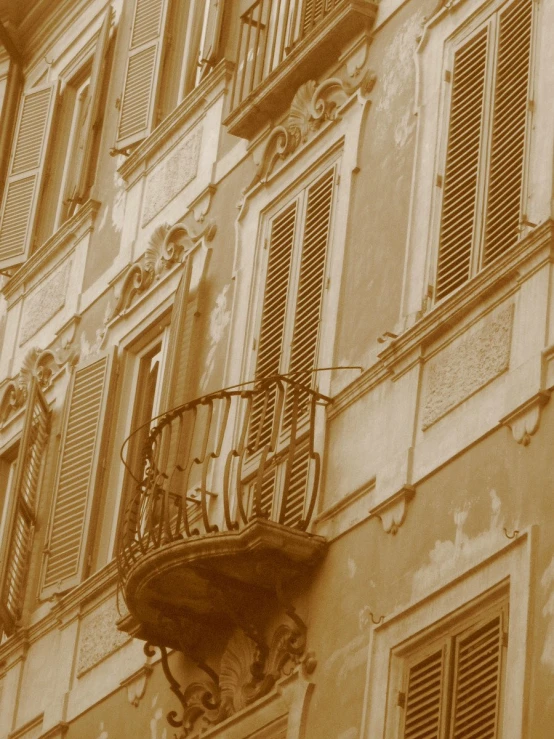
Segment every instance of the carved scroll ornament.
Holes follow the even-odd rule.
[[[67,364],[71,365],[78,360],[78,352],[72,343],[54,350],[42,350],[36,347],[31,348],[25,355],[19,372],[5,387],[0,400],[0,425],[4,424],[8,418],[25,404],[32,379],[36,379],[40,387],[45,390],[51,385],[53,376]]]
[[[147,248],[141,258],[127,268],[120,286],[116,291],[115,297],[116,301],[113,309],[107,317],[106,324],[125,312],[132,304],[136,297],[147,291],[162,275],[166,271],[171,269],[175,265],[183,262],[184,258],[197,242],[204,238],[208,242],[212,240],[216,230],[214,222],[208,222],[200,232],[193,234],[185,224],[179,223],[172,226],[165,224],[157,226],[150,237]]]
[[[354,93],[358,92],[364,97],[369,96],[376,82],[376,75],[367,68],[356,70],[352,80],[344,80],[336,76],[319,83],[312,80],[308,81],[299,88],[291,104],[288,116],[284,123],[273,129],[267,141],[254,178],[247,191],[260,182],[264,182],[271,173],[278,160],[284,159],[291,154],[302,144],[307,142],[324,123],[338,119],[340,109]]]

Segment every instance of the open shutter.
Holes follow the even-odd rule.
[[[88,107],[79,139],[78,152],[79,160],[76,167],[77,175],[77,181],[75,194],[73,198],[75,204],[83,203],[91,184],[90,180],[93,175],[90,171],[93,151],[95,134],[98,129],[102,115],[101,102],[103,95],[103,82],[110,37],[110,31],[113,15],[113,10],[110,4],[106,11],[97,41],[92,66],[88,94]]]
[[[106,440],[109,423],[107,410],[114,359],[113,353],[97,357],[74,370],[68,397],[53,507],[43,572],[43,593],[65,590],[75,585],[82,579],[85,569],[95,493],[100,481],[103,457],[102,451]]]
[[[291,276],[292,258],[297,220],[298,201],[295,200],[272,220],[269,242],[269,253],[260,331],[258,341],[258,352],[256,370],[256,378],[267,378],[281,371],[281,361],[285,331],[286,310]],[[251,434],[255,435],[258,431],[265,402],[263,396],[257,395],[253,404],[251,422]],[[259,439],[259,446],[266,444],[271,436],[272,414],[267,411]],[[274,395],[268,399],[268,411],[274,406]]]
[[[6,186],[4,191],[0,222],[0,268],[4,269],[22,263],[29,254],[32,244],[35,216],[44,174],[57,88],[57,84],[50,84],[32,89],[24,94],[21,102],[16,131]]]
[[[493,121],[483,263],[488,264],[518,242],[522,214],[522,200],[525,154],[525,137],[529,112],[529,91],[533,0],[516,0],[499,17],[499,31],[494,96]]]
[[[162,59],[163,41],[167,16],[168,0],[136,0],[135,10],[124,86],[121,103],[117,140],[117,147],[122,150],[148,136],[155,123],[158,83]]]
[[[436,286],[436,298],[441,299],[465,282],[471,274],[472,247],[474,243],[477,205],[479,164],[482,153],[483,125],[489,33],[488,25],[456,52],[454,61],[449,131],[445,171]]]
[[[499,722],[500,686],[502,675],[503,648],[504,636],[503,613],[501,612],[493,618],[480,623],[458,637],[456,641],[455,656],[451,739],[499,739]]]
[[[35,379],[33,379],[30,387],[26,413],[17,461],[16,476],[7,519],[7,534],[2,541],[0,607],[0,619],[3,631],[10,634],[21,616],[24,599],[26,580],[35,523],[39,483],[49,431],[49,410],[45,399]]]
[[[445,686],[446,680],[446,648],[442,647],[411,665],[408,671],[406,692],[399,701],[404,708],[403,739],[440,739]]]
[[[218,59],[218,50],[221,31],[221,26],[225,4],[224,0],[204,0],[205,4],[205,8],[199,57],[199,81],[201,81],[214,67]]]

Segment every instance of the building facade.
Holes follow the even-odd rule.
[[[553,220],[554,140],[553,0],[21,0],[0,2],[0,272],[0,736],[12,739],[180,739],[197,736],[234,739],[551,739],[554,723],[554,471],[552,464],[554,360]]]

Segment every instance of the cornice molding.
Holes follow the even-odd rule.
[[[199,117],[225,92],[231,79],[235,65],[224,58],[214,69],[197,87],[193,89],[181,103],[155,128],[153,132],[130,153],[124,163],[119,167],[118,172],[125,181],[130,183],[138,169],[147,165],[153,165],[152,158],[169,139],[187,123],[194,125]],[[195,120],[190,120],[200,107],[201,109]]]
[[[88,200],[76,214],[62,225],[6,282],[2,289],[2,293],[9,304],[21,291],[26,292],[39,272],[49,266],[53,268],[66,256],[69,250],[65,248],[70,241],[79,242],[87,233],[93,229],[96,216],[100,207],[100,202],[93,200]],[[75,246],[72,242],[71,247]]]
[[[393,334],[376,362],[337,395],[327,410],[328,418],[332,420],[363,395],[385,380],[397,377],[422,359],[421,352],[444,333],[461,322],[466,315],[481,305],[486,297],[493,294],[499,303],[519,288],[520,284],[545,265],[554,260],[554,221],[548,219],[530,232],[517,247],[507,253],[495,263],[484,269],[457,291],[423,315],[417,317],[416,322],[399,335]],[[491,309],[488,304],[483,306],[483,311],[487,312]],[[473,321],[479,320],[480,314]]]

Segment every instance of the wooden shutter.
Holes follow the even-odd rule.
[[[37,382],[33,379],[30,387],[26,413],[18,456],[15,480],[8,503],[7,534],[2,542],[0,608],[0,618],[4,632],[10,634],[21,615],[23,604],[28,566],[31,553],[40,478],[49,430],[49,409]]]
[[[86,561],[95,493],[99,483],[103,459],[103,449],[107,436],[109,416],[107,411],[114,358],[114,353],[95,358],[74,370],[68,397],[53,507],[43,572],[43,593],[65,590],[77,584],[83,577],[87,563]]]
[[[475,239],[479,168],[482,151],[483,127],[489,33],[489,28],[485,27],[456,52],[454,61],[448,144],[443,185],[444,189],[440,233],[436,287],[436,298],[441,299],[466,281],[470,277],[473,246]]]
[[[488,264],[518,242],[522,211],[522,197],[525,155],[525,137],[528,117],[533,0],[516,0],[499,17],[499,25],[494,96],[493,120],[483,263]]]
[[[503,612],[493,618],[475,626],[456,638],[453,694],[452,703],[452,722],[451,735],[452,739],[499,739],[498,725],[499,721],[500,687],[502,673],[503,643],[504,639]]]
[[[35,216],[44,174],[57,88],[54,83],[32,89],[24,94],[21,102],[15,137],[3,199],[0,222],[0,268],[4,269],[22,263],[29,254],[32,244]]]
[[[446,652],[444,647],[433,652],[410,666],[408,672],[406,693],[403,697],[404,709],[404,722],[402,735],[403,739],[440,739],[445,685],[446,679]]]
[[[224,0],[205,0],[205,14],[203,25],[199,57],[199,82],[213,69],[218,59],[218,52],[223,12],[225,4]]]
[[[285,331],[286,312],[291,274],[292,260],[297,218],[298,201],[295,200],[273,219],[271,226],[268,261],[260,331],[258,339],[258,350],[256,372],[256,378],[267,378],[281,371],[281,361]],[[252,406],[251,431],[252,438],[258,431],[264,405],[264,397],[257,396]],[[266,413],[264,424],[260,434],[259,445],[261,446],[268,442],[271,434],[272,414]],[[274,398],[269,398],[268,409],[272,407]]]
[[[117,140],[118,148],[124,149],[146,137],[153,128],[155,121],[159,77],[160,73],[168,4],[167,0],[136,0],[135,10],[124,87],[122,95]]]
[[[74,199],[74,203],[83,203],[86,197],[90,186],[90,180],[94,173],[90,172],[94,147],[94,139],[99,127],[102,116],[101,102],[103,98],[103,90],[107,57],[110,38],[110,31],[113,14],[113,10],[110,4],[106,11],[96,44],[91,73],[88,94],[88,106],[83,126],[79,137],[76,188]]]

